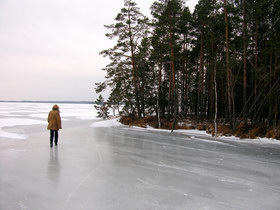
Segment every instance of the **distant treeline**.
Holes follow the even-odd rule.
[[[59,104],[63,103],[68,104],[95,104],[95,102],[89,101],[41,101],[25,100],[20,101],[8,100],[0,100],[0,102],[4,102],[19,103],[50,103],[57,104],[55,103]]]
[[[152,19],[150,20],[141,13],[135,2],[128,0],[124,0],[124,6],[117,15],[113,24],[104,26],[110,31],[105,35],[110,39],[114,39],[116,44],[111,48],[100,52],[103,56],[108,57],[111,61],[103,70],[107,72],[106,81],[97,84],[96,93],[102,92],[108,85],[112,91],[108,100],[111,105],[125,104],[124,111],[127,115],[135,116],[141,118],[148,114],[155,113],[159,119],[164,118],[175,121],[191,116],[198,120],[207,119],[211,121],[217,119],[234,127],[240,122],[247,124],[265,123],[269,125],[279,126],[280,94],[280,0],[199,0],[192,14],[185,5],[183,0],[157,0],[151,6]]]

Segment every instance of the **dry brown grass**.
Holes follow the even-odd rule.
[[[262,124],[260,124],[253,126],[248,132],[248,136],[249,138],[254,139],[258,137],[265,137],[265,135],[267,132],[267,126],[266,126]]]
[[[220,134],[224,136],[232,136],[233,134],[233,132],[231,128],[229,127],[231,126],[225,125],[218,125],[217,130],[218,134]]]
[[[280,140],[280,127],[276,128],[268,128],[266,125],[262,124],[246,126],[245,127],[244,123],[239,123],[236,128],[234,132],[229,125],[219,124],[217,130],[218,135],[226,136],[230,136],[234,135],[242,139],[249,138],[253,139],[258,137],[262,137],[273,138]],[[158,120],[156,116],[149,116],[139,119],[135,117],[131,116],[122,116],[120,120],[121,123],[127,125],[132,126],[136,126],[146,128],[148,125],[154,128],[158,128]],[[187,130],[192,129],[205,130],[210,133],[214,136],[215,133],[214,124],[209,122],[199,123],[194,122],[196,121],[190,119],[186,119],[185,121],[175,125],[175,129],[183,129]],[[171,130],[173,126],[173,121],[166,119],[161,119],[161,129],[166,129]]]
[[[153,122],[149,122],[148,125],[154,128],[159,128],[159,126],[158,121],[151,121]]]
[[[199,131],[206,130],[207,130],[208,126],[205,124],[198,124],[196,127],[196,129],[201,130]]]
[[[244,138],[242,139],[247,138],[248,138],[248,129],[246,125],[242,122],[238,124],[234,132],[234,135],[237,137]]]
[[[176,129],[182,129],[186,130],[195,129],[195,126],[187,124],[181,124],[183,125],[178,125],[177,124]]]
[[[137,120],[132,123],[128,124],[131,126],[135,126],[145,128],[147,127],[146,124],[143,119],[139,119],[141,120]]]
[[[241,139],[245,139],[249,138],[249,135],[246,133],[243,134],[240,134],[240,136],[237,136]]]
[[[207,133],[211,134],[213,137],[215,134],[215,128],[214,124],[210,124],[207,129],[207,131],[206,129]]]
[[[268,129],[266,134],[265,137],[269,138],[273,138],[279,140],[280,140],[280,127],[276,128],[270,128]]]
[[[154,128],[158,128],[158,120],[156,116],[148,116],[144,118],[143,119],[145,123],[146,124]]]
[[[250,129],[248,133],[248,138],[253,139],[257,138],[256,132],[257,134],[257,128],[252,128],[254,129]]]
[[[120,122],[125,125],[129,125],[135,121],[136,120],[132,117],[128,116],[123,116],[120,118]]]
[[[147,116],[144,118],[143,119],[145,123],[151,123],[159,121],[158,120],[156,116]]]
[[[162,119],[164,120],[161,120],[161,127],[162,129],[166,129],[171,130],[173,125],[173,122],[166,119]]]
[[[149,116],[144,118],[138,119],[136,117],[130,116],[122,116],[120,120],[121,123],[126,125],[133,126],[141,127],[146,128],[148,124],[150,126],[151,126],[155,128],[159,127],[158,126],[157,118],[153,116]]]

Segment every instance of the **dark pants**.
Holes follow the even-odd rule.
[[[56,130],[50,130],[50,143],[51,147],[53,144],[53,137],[55,137],[55,145],[57,145],[58,141],[58,131]]]

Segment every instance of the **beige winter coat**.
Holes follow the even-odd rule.
[[[61,120],[59,111],[59,107],[56,105],[54,105],[52,109],[53,110],[49,112],[48,119],[48,130],[57,130],[62,129],[61,124]]]

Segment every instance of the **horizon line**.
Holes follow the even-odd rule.
[[[5,102],[22,103],[75,103],[79,104],[77,103],[88,104],[94,104],[95,102],[96,101],[91,101],[75,100],[60,100],[62,101],[56,100],[0,100],[0,102]]]

